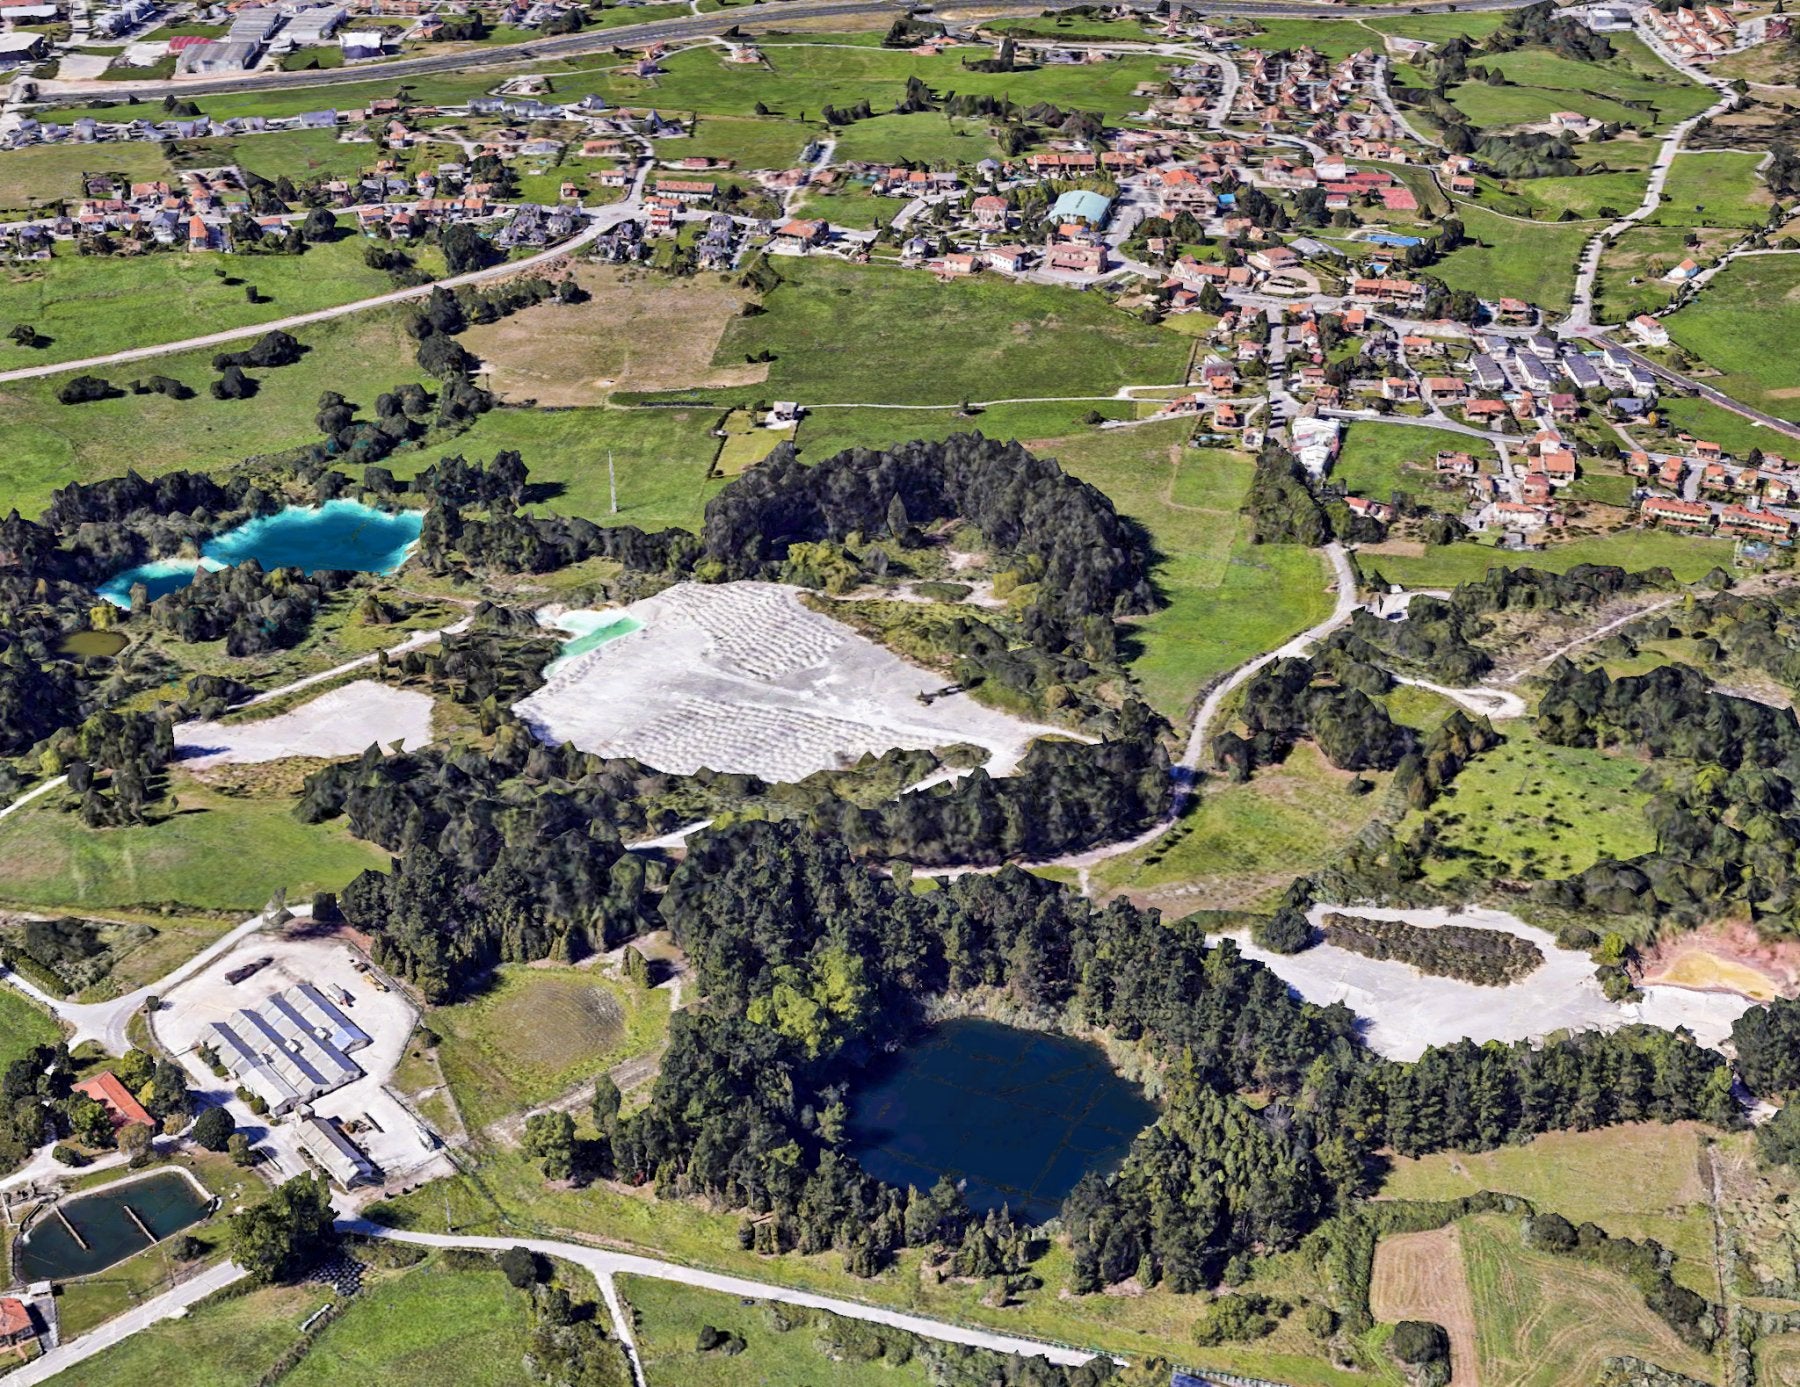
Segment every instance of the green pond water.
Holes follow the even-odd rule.
[[[1087,1172],[1116,1169],[1134,1139],[1158,1114],[1137,1086],[1114,1072],[1103,1049],[1093,1044],[976,1019],[956,1019],[934,1026],[922,1039],[869,1072],[853,1093],[850,1131],[853,1152],[867,1172],[891,1184],[929,1188],[942,1173],[963,1182],[970,1206],[983,1211],[1003,1205],[1038,1222],[1056,1215],[1066,1195]]]
[[[122,632],[101,630],[84,630],[71,633],[58,642],[56,647],[57,653],[83,658],[115,656],[125,649],[130,640]]]
[[[172,1169],[142,1179],[105,1187],[60,1203],[61,1220],[52,1211],[40,1216],[17,1242],[14,1256],[19,1281],[66,1280],[96,1272],[123,1260],[201,1220],[212,1202],[183,1174]]]

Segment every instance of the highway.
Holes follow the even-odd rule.
[[[563,59],[654,43],[713,36],[739,23],[752,23],[758,31],[797,20],[907,13],[907,6],[894,0],[783,0],[752,10],[747,7],[541,39],[523,44],[470,49],[337,69],[259,73],[185,80],[38,82],[39,98],[45,102],[82,104],[101,98],[113,101],[156,100],[172,95],[181,98],[242,92],[276,91],[405,80],[433,74]],[[1397,7],[1357,7],[1305,2],[1192,0],[1183,7],[1191,12],[1257,19],[1349,19],[1361,13],[1397,14]],[[1436,0],[1405,11],[1428,13],[1521,9],[1528,0]],[[1075,5],[1080,0],[983,0],[982,11],[1015,11],[1032,14]]]

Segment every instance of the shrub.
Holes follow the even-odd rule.
[[[222,1107],[209,1107],[195,1120],[190,1134],[193,1141],[204,1149],[215,1152],[224,1152],[236,1130],[236,1125],[228,1112]]]

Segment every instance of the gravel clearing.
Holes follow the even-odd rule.
[[[1639,1021],[1671,1030],[1686,1026],[1701,1044],[1716,1046],[1728,1036],[1733,1021],[1754,1003],[1742,996],[1663,985],[1646,986],[1642,1003],[1626,1004],[1608,1002],[1593,975],[1594,965],[1586,955],[1559,947],[1552,935],[1500,910],[1374,909],[1316,905],[1309,916],[1316,928],[1327,913],[1402,921],[1425,928],[1449,924],[1507,932],[1537,943],[1546,963],[1523,980],[1506,987],[1483,986],[1422,973],[1406,963],[1371,959],[1329,944],[1318,944],[1297,955],[1277,955],[1253,945],[1245,936],[1231,935],[1246,956],[1265,963],[1304,999],[1322,1005],[1341,1001],[1363,1019],[1363,1037],[1373,1050],[1394,1060],[1415,1060],[1426,1048],[1468,1038],[1475,1041],[1539,1039],[1557,1030],[1612,1029]]]
[[[682,584],[617,611],[642,627],[555,666],[546,685],[516,705],[516,711],[542,738],[609,756],[632,757],[667,773],[690,774],[702,769],[754,774],[770,782],[792,781],[898,747],[928,749],[965,741],[988,749],[992,774],[1009,773],[1033,738],[1059,729],[1033,725],[956,693],[925,704],[918,696],[945,687],[945,677],[917,667],[800,602],[797,589],[770,583],[740,582],[717,585]]]
[[[175,727],[176,754],[185,767],[200,768],[227,763],[256,763],[292,757],[339,757],[357,755],[374,742],[386,747],[401,739],[409,750],[421,747],[432,741],[432,699],[421,692],[397,689],[372,680],[360,680],[329,691],[288,712],[260,720],[233,723],[191,722]]]

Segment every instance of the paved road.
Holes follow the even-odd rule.
[[[783,1302],[901,1329],[925,1338],[1025,1356],[1041,1356],[1054,1363],[1073,1366],[1093,1360],[1095,1353],[992,1331],[953,1324],[859,1302],[843,1300],[738,1277],[715,1273],[645,1257],[559,1241],[428,1234],[395,1230],[358,1218],[339,1219],[340,1230],[425,1246],[499,1251],[515,1246],[584,1266],[602,1280],[603,1289],[612,1276],[624,1274],[668,1281],[740,1297]],[[615,1309],[615,1326],[630,1332],[621,1312]]]
[[[437,73],[568,58],[657,42],[709,37],[737,23],[777,24],[806,19],[905,13],[906,5],[895,0],[789,0],[750,13],[737,9],[501,46],[398,60],[373,66],[287,73],[266,73],[183,81],[111,82],[39,82],[39,94],[47,100],[82,102],[101,97],[122,102],[133,96],[145,100],[247,91],[305,89],[406,79]],[[1272,3],[1261,0],[1189,0],[1183,8],[1195,13],[1256,18],[1346,18],[1360,10],[1317,3]],[[1427,13],[1506,10],[1524,7],[1530,0],[1436,0],[1407,10]],[[981,10],[1036,13],[1088,2],[1084,0],[982,0]]]
[[[185,1312],[194,1303],[241,1278],[245,1273],[230,1262],[219,1263],[170,1291],[141,1304],[71,1342],[49,1351],[38,1359],[5,1375],[9,1387],[30,1387],[57,1377],[76,1365],[144,1329]],[[63,1381],[77,1383],[79,1374]]]
[[[0,371],[0,383],[78,371],[90,371],[181,352],[209,348],[260,336],[274,330],[288,331],[323,321],[426,297],[436,288],[454,289],[462,286],[510,277],[576,252],[624,220],[639,213],[635,194],[631,199],[595,210],[593,223],[570,241],[523,259],[323,309],[170,342],[129,349],[100,356]]]

